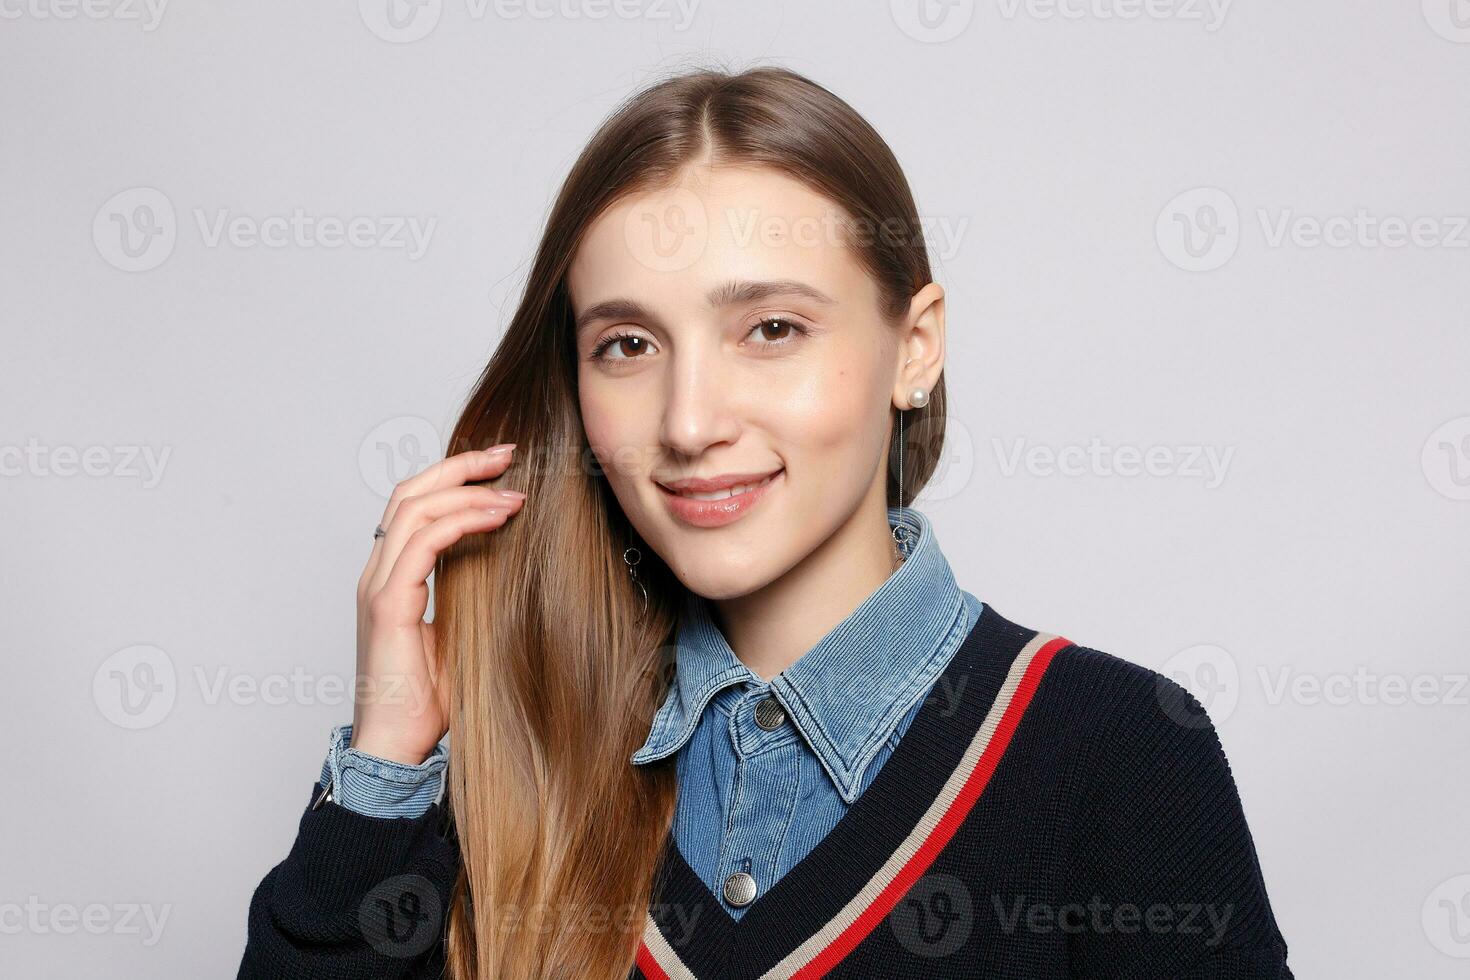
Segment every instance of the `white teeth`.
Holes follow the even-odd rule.
[[[720,500],[755,489],[770,482],[776,474],[773,474],[756,483],[741,485],[737,485],[721,490],[707,492],[677,491],[678,496],[700,500]]]

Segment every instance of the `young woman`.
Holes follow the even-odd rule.
[[[252,901],[241,977],[661,978],[666,977],[1291,977],[1240,802],[1214,729],[1184,689],[1148,669],[1011,621],[957,585],[928,520],[909,505],[933,472],[945,429],[945,293],[932,279],[912,194],[889,147],[848,104],[790,70],[761,68],[738,74],[700,71],[664,81],[633,97],[601,127],[575,164],[552,209],[521,303],[452,433],[447,458],[400,484],[388,503],[358,588],[358,701],[352,725],[336,729],[289,855],[263,878]],[[435,622],[424,623],[434,571]]]

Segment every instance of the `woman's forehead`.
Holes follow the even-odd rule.
[[[642,299],[689,307],[707,305],[708,296],[730,281],[796,280],[840,299],[863,287],[864,271],[842,237],[843,209],[801,182],[770,169],[717,168],[691,174],[676,184],[632,194],[614,203],[593,222],[572,260],[567,283],[577,310],[637,291],[644,294]]]

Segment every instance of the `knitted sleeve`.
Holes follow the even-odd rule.
[[[453,835],[445,836],[444,808],[437,803],[417,818],[366,816],[329,801],[314,810],[308,802],[289,855],[267,873],[254,892],[249,908],[247,941],[238,973],[239,980],[277,980],[288,977],[311,977],[326,980],[440,977],[444,967],[442,940],[452,888],[458,871],[458,853]],[[322,788],[313,782],[310,800],[314,802]]]
[[[1285,944],[1268,901],[1261,868],[1234,780],[1217,734],[1202,706],[1184,687],[1156,672],[1097,651],[1085,651],[1098,666],[1097,713],[1084,770],[1087,789],[1079,803],[1073,856],[1078,906],[1068,944],[1072,975],[1077,977],[1142,978],[1170,977],[1176,980],[1290,980]]]

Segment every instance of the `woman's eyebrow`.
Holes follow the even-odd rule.
[[[736,304],[754,302],[778,295],[798,295],[826,305],[833,305],[836,301],[820,290],[804,282],[786,279],[782,280],[731,280],[710,291],[706,298],[710,307],[719,308]],[[576,318],[574,328],[577,333],[595,321],[614,319],[631,319],[654,320],[658,319],[641,304],[631,299],[617,298],[597,303],[584,311]]]
[[[613,299],[594,304],[575,318],[574,332],[578,335],[591,324],[600,320],[635,319],[652,319],[651,314],[639,303],[626,299]]]
[[[796,280],[772,280],[748,281],[732,280],[712,290],[707,297],[708,304],[717,308],[738,303],[754,302],[775,295],[799,295],[827,305],[835,303],[832,298],[809,284]]]

